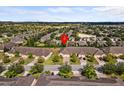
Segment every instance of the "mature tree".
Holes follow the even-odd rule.
[[[44,63],[45,61],[46,60],[42,57],[41,57],[39,58],[38,59],[38,63]]]
[[[9,71],[13,71],[17,73],[18,74],[22,73],[24,71],[24,67],[21,65],[17,63],[18,64],[12,64],[8,69]]]
[[[18,64],[12,64],[8,69],[8,70],[5,74],[6,77],[11,78],[17,76],[17,75],[22,73],[23,71],[24,73],[24,67],[22,65]]]
[[[42,64],[36,63],[35,65],[31,67],[30,73],[33,74],[42,73],[44,69],[44,66]]]
[[[97,77],[97,73],[96,75],[95,68],[94,69],[93,65],[88,64],[82,69],[81,74],[82,75],[86,76],[88,79],[96,79]]]
[[[73,74],[71,66],[67,65],[62,65],[59,69],[59,73],[58,73],[61,77],[66,78],[70,78],[74,75]]]
[[[111,54],[107,54],[107,55],[103,57],[103,60],[106,62],[112,63],[116,63],[117,61],[116,60],[116,56],[115,56]]]
[[[111,63],[107,63],[101,68],[103,69],[103,73],[107,74],[111,74],[115,73],[116,69],[116,65]]]
[[[123,74],[124,74],[124,63],[117,63],[116,67],[117,65],[116,73],[120,75]]]

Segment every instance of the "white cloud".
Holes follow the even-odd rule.
[[[116,7],[118,6],[114,7],[107,6],[105,7],[100,7],[94,8],[95,11],[102,14],[102,15],[111,16],[116,16],[114,17],[119,16],[124,16],[124,7],[118,7],[120,6]]]
[[[56,7],[52,8],[48,8],[49,13],[50,12],[57,13],[72,13],[73,11],[71,7],[70,8],[68,7]]]

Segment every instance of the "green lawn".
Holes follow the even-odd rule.
[[[19,57],[13,57],[9,59],[11,60],[10,63],[12,63],[19,59]]]
[[[17,77],[23,76],[24,72],[20,74],[17,74]]]
[[[59,62],[53,62],[52,60],[54,55],[51,55],[51,57],[47,59],[44,63],[44,65],[63,65],[63,57],[62,59],[61,57]]]
[[[23,59],[25,60],[24,65],[26,65],[33,61],[35,59],[33,58],[25,58],[27,59]]]
[[[45,44],[40,42],[36,42],[36,46],[38,47],[42,47],[46,45]]]

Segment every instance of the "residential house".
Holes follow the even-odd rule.
[[[21,35],[19,35],[14,37],[11,39],[12,44],[13,43],[18,44],[18,45],[23,44],[24,40],[25,40],[23,36]]]
[[[104,51],[102,52],[106,53],[110,53],[118,56],[119,55],[124,54],[124,47],[106,47],[101,49]]]
[[[48,41],[46,40],[50,40],[51,33],[50,33],[46,35],[41,37],[40,41],[43,42]]]
[[[76,41],[76,45],[80,47],[85,46],[87,46],[88,45],[86,41]]]
[[[83,58],[87,55],[89,54],[99,57],[104,55],[103,51],[97,48],[93,47],[67,47],[65,48],[60,51],[60,55],[64,56],[63,57],[64,62],[69,62],[70,56],[71,54],[76,53],[78,57],[82,57]]]
[[[14,48],[14,47],[18,45],[12,42],[8,42],[10,43],[5,43],[4,46],[4,50],[5,52],[10,50]]]
[[[66,43],[68,44],[66,45],[71,47],[72,46],[76,46],[76,42],[74,41],[69,41]]]
[[[30,53],[31,53],[37,57],[40,57],[41,56],[45,58],[46,59],[50,57],[52,53],[52,51],[48,48],[40,48],[26,47],[16,47],[12,49],[9,53],[15,53],[16,51],[20,53],[22,56],[26,56]]]

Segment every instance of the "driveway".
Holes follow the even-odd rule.
[[[106,63],[103,61],[98,59],[100,58],[96,57],[95,58],[99,64],[99,66],[102,66]]]
[[[80,64],[83,66],[85,66],[87,64],[86,59],[85,61],[82,57],[80,60]]]

